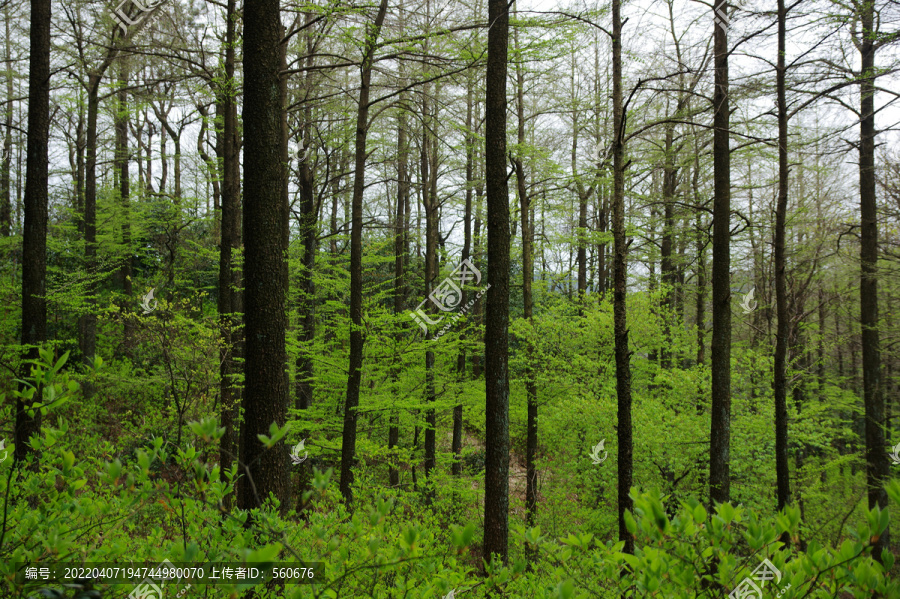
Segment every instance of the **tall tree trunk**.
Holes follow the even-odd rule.
[[[874,100],[876,77],[875,57],[876,53],[874,1],[858,2],[861,31],[859,47],[861,58],[861,73],[860,140],[859,153],[861,221],[860,225],[861,267],[860,294],[863,384],[865,412],[866,462],[869,508],[887,509],[888,499],[884,484],[890,473],[890,465],[885,447],[884,425],[885,419],[884,397],[881,381],[881,364],[878,322],[877,274],[878,244],[875,163],[875,107]],[[882,550],[889,548],[889,527],[878,539],[873,548],[873,555],[880,563]]]
[[[298,284],[298,312],[297,316],[301,330],[300,335],[301,349],[296,360],[296,408],[306,410],[312,405],[314,389],[312,381],[313,373],[312,344],[315,337],[315,286],[313,277],[317,247],[317,232],[318,210],[314,188],[314,172],[312,168],[312,141],[313,129],[311,104],[307,103],[303,111],[302,136],[302,147],[299,158],[299,188],[301,201],[299,229],[303,248],[303,255]],[[309,24],[312,18],[312,12],[306,12],[307,31],[306,66],[309,70],[313,66],[313,44]],[[312,94],[312,71],[306,70],[306,95]]]
[[[785,0],[778,0],[778,52],[776,73],[779,149],[779,168],[778,197],[776,211],[774,259],[776,296],[777,328],[774,361],[774,380],[773,385],[775,412],[777,499],[779,511],[784,509],[791,501],[789,464],[788,459],[788,440],[786,399],[787,389],[786,354],[788,342],[789,326],[786,285],[786,268],[785,243],[789,177],[788,158],[788,121],[785,78],[786,72],[785,60],[786,44],[786,17]],[[791,542],[786,532],[780,540],[785,543]]]
[[[245,100],[243,116],[247,151],[245,161],[246,196],[244,201],[245,263],[253,266],[246,271],[245,312],[246,345],[241,460],[249,481],[239,489],[238,505],[243,509],[258,508],[271,492],[279,499],[283,510],[289,508],[288,459],[286,445],[267,450],[256,435],[269,434],[269,425],[285,426],[288,391],[285,378],[286,359],[285,334],[286,326],[284,264],[286,248],[282,234],[284,225],[283,192],[284,176],[282,124],[283,96],[280,84],[280,44],[282,37],[279,0],[247,0],[244,11],[244,28]]]
[[[403,312],[406,295],[406,288],[404,275],[408,260],[408,242],[409,204],[410,190],[408,126],[407,113],[408,94],[402,92],[399,98],[398,125],[398,179],[396,205],[395,232],[394,311],[398,316]],[[399,444],[400,433],[399,424],[399,412],[395,409],[391,409],[388,437],[388,446],[390,454],[389,481],[391,487],[399,487],[400,481],[396,450]],[[396,383],[399,378],[400,365],[396,364],[392,377]],[[405,75],[404,65],[401,61],[400,68],[401,81]],[[396,338],[398,345],[403,335],[402,331],[398,331]],[[401,34],[403,25],[401,20]],[[395,359],[400,360],[398,355]]]
[[[711,345],[712,404],[710,446],[710,506],[730,499],[730,427],[731,411],[730,368],[731,346],[730,265],[730,166],[727,29],[718,21],[714,27],[715,83],[713,99],[714,111],[714,136],[713,140],[714,182],[712,291],[712,311],[713,327]],[[723,0],[713,11],[717,20],[716,8],[727,13],[727,0]]]
[[[485,362],[486,406],[484,559],[490,563],[497,556],[506,564],[508,557],[509,385],[508,358],[510,238],[509,196],[506,160],[507,151],[506,134],[508,38],[509,26],[509,6],[506,0],[488,0],[489,21],[485,111],[485,140],[488,247],[488,284],[485,313]]]
[[[394,309],[395,315],[399,316],[403,311],[406,292],[404,276],[408,250],[407,230],[408,220],[407,208],[409,204],[410,187],[409,166],[409,151],[407,127],[407,94],[401,94],[399,103],[398,126],[398,181],[396,205],[395,234]],[[399,413],[392,408],[390,419],[388,438],[388,446],[390,453],[389,482],[391,487],[400,487],[399,471],[396,464],[396,449],[399,443]],[[398,380],[400,366],[396,365],[394,372],[394,381]],[[398,332],[397,339],[398,344],[402,337],[402,332]]]
[[[12,130],[13,116],[14,78],[10,30],[11,15],[8,6],[5,12],[5,31],[6,37],[5,46],[7,75],[6,80],[6,89],[8,101],[5,112],[5,132],[3,143],[2,160],[0,160],[0,236],[7,237],[11,234],[12,228],[11,179]]]
[[[466,113],[466,188],[464,218],[464,239],[462,251],[462,261],[470,258],[472,237],[471,233],[472,211],[472,203],[474,180],[475,143],[473,127],[474,87],[474,75],[470,73],[467,82]],[[458,476],[462,474],[461,454],[462,448],[463,420],[463,406],[460,401],[454,406],[453,420],[452,444],[451,449],[454,456],[451,471],[453,475]],[[464,381],[466,376],[466,348],[465,343],[461,343],[457,359],[457,378],[461,385]],[[466,306],[469,300],[469,293],[464,286],[462,292],[461,305]]]
[[[526,343],[526,353],[525,382],[527,402],[526,461],[526,521],[529,526],[534,526],[537,514],[537,483],[536,458],[538,440],[537,417],[537,387],[533,341],[529,339]],[[519,199],[522,237],[523,291],[523,316],[533,326],[533,307],[532,284],[534,267],[533,248],[533,224],[529,219],[531,204],[527,189],[525,171],[522,156],[518,155],[514,161]],[[523,58],[519,53],[518,29],[514,29],[514,38],[516,58],[516,82],[517,146],[522,149],[525,144],[524,75]],[[587,194],[578,194],[583,198],[580,209],[579,284],[580,299],[586,291],[586,265],[584,258],[586,243],[583,237],[586,226],[586,214]]]
[[[97,123],[99,104],[99,87],[103,71],[90,72],[88,79],[88,115],[87,120],[84,207],[85,267],[91,277],[95,276],[98,266],[96,256],[97,252],[96,241],[96,179]],[[95,313],[97,285],[91,278],[86,287],[86,301],[88,313],[81,316],[79,323],[79,345],[84,365],[91,365],[95,354],[97,318]],[[86,384],[83,389],[86,398],[92,397],[94,391],[92,385]]]
[[[220,351],[220,406],[222,422],[225,431],[220,441],[220,478],[224,483],[232,463],[239,458],[239,434],[237,416],[240,397],[234,378],[239,370],[236,359],[241,352],[239,348],[240,294],[236,287],[238,282],[233,256],[240,247],[239,152],[237,141],[237,116],[233,90],[235,54],[235,0],[228,0],[226,12],[226,28],[224,58],[225,81],[216,90],[216,110],[223,124],[216,131],[216,150],[221,152],[222,174],[218,292],[218,303],[217,307],[222,345]],[[225,498],[224,506],[231,508],[232,497],[229,493]],[[248,482],[240,479],[239,488]]]
[[[126,254],[123,258],[122,266],[120,272],[124,294],[126,298],[125,313],[132,312],[131,300],[133,293],[133,287],[131,278],[133,269],[133,256],[131,245],[130,186],[128,137],[129,117],[126,88],[128,76],[127,67],[122,63],[119,72],[119,90],[117,96],[116,135],[116,154],[119,183],[120,200],[124,216],[121,227],[122,235],[122,241]],[[134,322],[132,318],[125,317],[123,327],[123,346],[125,355],[131,357],[134,341]]]
[[[429,97],[430,85],[425,83],[422,93],[422,135],[420,159],[421,198],[426,222],[425,245],[425,290],[428,297],[435,289],[439,272],[437,254],[438,250],[439,226],[438,203],[436,195],[436,180],[438,175],[436,165],[437,158],[436,131],[437,121],[435,113],[437,109],[436,93],[434,101]],[[436,400],[435,375],[435,354],[430,345],[425,353],[425,398],[428,406],[426,410],[424,472],[428,480],[436,463],[436,413],[433,405]],[[438,309],[432,302],[427,302],[431,314],[438,314]],[[426,19],[430,16],[430,1],[427,5]],[[426,43],[423,53],[427,55],[428,47]],[[426,338],[432,338],[430,331]],[[426,492],[430,498],[431,489]]]
[[[50,38],[51,0],[31,0],[29,77],[27,135],[27,153],[24,209],[21,344],[27,346],[24,357],[28,360],[39,358],[39,346],[47,340],[46,269],[46,254],[48,212],[48,199],[50,64]],[[33,450],[29,444],[30,437],[40,434],[41,414],[37,409],[32,417],[26,412],[24,403],[18,397],[16,401],[14,464],[19,465]],[[30,376],[31,365],[25,360],[20,377]],[[32,400],[41,401],[39,388]]]
[[[366,141],[368,126],[370,84],[376,46],[387,8],[387,0],[381,0],[374,22],[366,27],[366,44],[361,63],[361,80],[358,105],[355,141],[354,178],[351,207],[350,311],[351,320],[349,370],[344,410],[341,459],[340,491],[348,507],[352,502],[353,467],[355,459],[357,424],[363,358],[362,303],[362,203],[365,179]]]
[[[614,323],[617,405],[617,432],[618,454],[617,458],[618,514],[619,540],[625,543],[624,552],[634,554],[634,539],[625,526],[624,512],[633,508],[630,492],[633,480],[633,442],[631,408],[632,404],[630,358],[626,313],[627,269],[626,259],[627,247],[625,224],[625,118],[623,106],[622,73],[622,33],[621,0],[612,0],[612,11],[613,137],[613,217],[614,249]]]
[[[661,244],[661,259],[660,266],[663,291],[663,321],[664,335],[663,346],[660,352],[660,363],[663,368],[668,369],[672,366],[671,339],[671,323],[674,316],[675,300],[675,266],[673,258],[675,229],[674,222],[674,208],[678,171],[676,164],[676,156],[677,150],[674,146],[674,123],[667,123],[665,130],[665,149],[662,188],[663,211],[664,217]],[[679,101],[676,117],[680,114],[681,103]]]

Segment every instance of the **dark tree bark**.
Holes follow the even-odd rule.
[[[246,264],[253,266],[246,271],[245,306],[246,349],[241,460],[249,481],[239,489],[238,506],[243,509],[258,507],[273,493],[286,511],[289,506],[288,461],[286,444],[267,450],[256,436],[268,433],[273,422],[280,426],[285,425],[288,393],[285,375],[286,360],[285,337],[286,328],[284,263],[286,249],[282,233],[284,226],[283,192],[284,178],[282,123],[283,100],[279,74],[282,31],[279,0],[247,0],[244,10],[244,30],[245,100],[243,118],[246,143],[244,220]]]
[[[715,81],[713,100],[714,118],[713,159],[714,165],[713,249],[712,282],[712,315],[713,325],[711,347],[712,404],[710,446],[710,506],[730,500],[730,425],[731,413],[730,366],[731,344],[730,265],[730,166],[727,28],[718,22],[714,27],[714,45]],[[727,12],[728,6],[726,0],[715,8]]]
[[[39,358],[39,347],[47,338],[46,273],[47,262],[46,255],[48,210],[48,198],[50,66],[50,42],[51,0],[31,0],[27,149],[26,176],[24,198],[23,262],[22,285],[22,345],[26,346],[24,358],[29,360]],[[29,416],[21,399],[16,399],[14,464],[18,465],[33,451],[28,442],[32,436],[41,433],[41,412],[36,410],[33,417]],[[30,375],[31,364],[24,362],[20,376],[24,378]],[[41,401],[40,390],[34,396],[34,401]]]
[[[861,220],[860,225],[861,266],[860,295],[863,384],[865,412],[866,462],[869,508],[887,509],[888,499],[884,485],[890,474],[890,463],[886,452],[884,431],[885,409],[881,375],[881,361],[878,322],[877,272],[878,250],[875,156],[875,107],[874,100],[876,77],[875,55],[877,51],[874,0],[857,3],[861,31],[858,46],[861,58],[860,94],[861,92],[859,163]],[[873,555],[880,563],[882,550],[889,548],[889,527],[878,539],[873,548]]]
[[[431,98],[429,92],[430,87],[427,83],[423,86],[422,97],[422,134],[420,158],[421,197],[426,220],[425,247],[425,287],[426,295],[430,295],[438,283],[439,267],[437,258],[439,231],[438,199],[436,194],[437,172],[437,139],[436,132],[437,122],[436,115],[432,112],[437,110],[437,98]],[[426,411],[424,471],[427,480],[436,464],[436,410],[432,407],[436,400],[435,375],[435,355],[430,346],[425,353],[425,398],[428,405]],[[427,302],[431,314],[438,314],[438,309],[432,302]],[[429,488],[427,497],[432,494]],[[427,45],[423,52],[427,54]],[[431,333],[426,337],[431,338]]]
[[[97,269],[96,224],[96,163],[97,141],[97,120],[99,104],[99,87],[103,72],[108,65],[108,61],[98,70],[88,74],[88,108],[86,142],[84,205],[84,214],[85,266],[88,273],[95,274]],[[86,302],[89,312],[79,319],[79,345],[84,365],[88,365],[92,363],[96,348],[96,335],[97,317],[95,313],[96,299],[96,283],[91,280],[86,286]],[[85,397],[91,397],[93,393],[93,385],[87,384],[83,389]]]
[[[131,246],[130,188],[128,135],[129,117],[126,88],[128,76],[127,68],[123,63],[119,71],[119,90],[117,96],[116,135],[116,157],[119,182],[120,201],[122,206],[124,216],[121,229],[122,233],[122,240],[126,253],[123,259],[119,275],[122,282],[123,293],[127,299],[123,310],[127,313],[132,311],[132,303],[133,287],[131,279],[133,267],[133,257]],[[126,356],[131,357],[134,343],[134,319],[126,317],[123,324],[123,349]]]
[[[777,328],[774,358],[774,377],[773,386],[775,411],[777,499],[779,511],[784,509],[791,501],[789,465],[788,460],[788,439],[786,398],[787,390],[787,366],[786,362],[789,328],[786,282],[785,234],[789,179],[788,156],[788,120],[785,77],[786,73],[785,59],[786,45],[786,15],[785,0],[778,0],[778,53],[776,71],[779,149],[779,174],[774,246]],[[780,540],[789,544],[789,536],[786,532]]]
[[[633,444],[631,407],[632,403],[631,386],[630,356],[626,315],[627,265],[626,261],[627,245],[625,226],[625,116],[623,106],[622,73],[622,35],[621,0],[612,0],[612,13],[613,135],[613,202],[614,266],[614,326],[617,400],[617,448],[618,524],[619,540],[625,543],[624,552],[634,554],[634,539],[625,526],[624,512],[633,508],[630,492],[633,480]]]
[[[7,77],[6,78],[6,89],[8,101],[5,111],[5,132],[3,143],[2,159],[0,159],[0,236],[8,237],[12,232],[11,169],[13,108],[14,86],[14,75],[11,51],[10,20],[8,12],[5,24],[6,39],[5,44]]]
[[[375,19],[366,29],[366,44],[361,63],[361,81],[358,104],[355,140],[354,179],[351,206],[350,312],[351,320],[349,370],[344,410],[341,458],[340,490],[346,504],[352,504],[353,467],[355,459],[357,424],[363,358],[362,291],[362,203],[365,179],[366,141],[368,126],[370,84],[376,46],[387,8],[387,0],[381,0]]]
[[[314,184],[314,171],[312,167],[312,142],[313,128],[311,103],[307,102],[303,111],[301,130],[303,147],[300,151],[299,162],[300,220],[299,228],[303,250],[303,254],[298,283],[298,295],[297,316],[300,327],[300,336],[301,350],[296,360],[296,408],[306,410],[312,405],[314,392],[312,380],[313,375],[312,344],[315,337],[315,300],[316,290],[313,276],[317,249],[318,205],[315,195]],[[305,19],[307,28],[305,61],[307,69],[305,76],[305,90],[307,97],[313,92],[312,70],[314,53],[311,23],[312,13],[307,11]]]
[[[410,188],[409,163],[409,151],[406,108],[407,94],[401,94],[399,103],[398,124],[398,183],[395,216],[395,243],[394,252],[395,256],[394,285],[394,313],[399,317],[404,310],[404,303],[406,292],[404,273],[407,259],[408,247],[407,229],[408,221],[407,207],[409,203]],[[399,413],[395,410],[391,410],[388,438],[388,447],[391,452],[391,462],[389,468],[389,482],[391,487],[399,487],[400,482],[398,469],[395,462],[396,458],[395,450],[399,444]],[[395,382],[399,377],[399,364],[393,372]],[[399,344],[403,334],[399,331],[396,338]]]
[[[235,253],[240,247],[240,212],[239,149],[237,141],[237,109],[233,90],[235,55],[235,0],[228,0],[226,12],[226,30],[224,56],[224,83],[216,88],[216,110],[222,124],[216,131],[216,148],[222,162],[222,176],[219,254],[218,303],[217,307],[222,345],[220,352],[220,406],[222,422],[225,432],[220,440],[220,477],[223,482],[227,480],[227,471],[239,456],[238,406],[241,400],[240,393],[233,378],[239,369],[236,359],[241,355],[240,332],[236,329],[240,321],[241,303],[238,275],[234,266]],[[225,497],[225,506],[231,508],[231,495]],[[238,483],[239,490],[248,481]]]
[[[490,287],[486,293],[485,322],[486,439],[485,490],[484,559],[489,563],[497,556],[506,564],[508,557],[509,385],[508,358],[510,238],[509,194],[506,161],[507,60],[508,52],[509,6],[506,0],[488,0],[489,21],[485,111],[485,141],[487,209],[488,281]]]

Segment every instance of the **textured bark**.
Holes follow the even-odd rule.
[[[890,474],[890,464],[887,454],[884,435],[885,409],[881,375],[881,363],[878,318],[877,274],[878,244],[875,163],[875,107],[874,100],[876,76],[875,55],[876,55],[874,2],[859,2],[861,32],[859,47],[861,62],[860,144],[859,148],[861,277],[860,282],[860,315],[862,350],[863,390],[865,410],[866,464],[869,508],[887,509],[888,499],[884,485]],[[882,550],[889,548],[889,527],[878,539],[873,548],[873,555],[880,563]]]
[[[510,239],[509,195],[506,161],[507,60],[508,52],[509,6],[505,0],[488,0],[489,31],[486,82],[485,119],[487,215],[488,282],[490,286],[486,293],[485,324],[486,438],[485,491],[484,558],[488,563],[498,557],[506,564],[508,557],[509,385],[508,358]]]
[[[245,305],[246,352],[243,406],[244,418],[240,451],[242,465],[249,481],[239,489],[238,504],[243,510],[257,507],[272,494],[279,499],[283,510],[289,508],[288,459],[286,445],[282,444],[267,450],[256,435],[269,433],[270,424],[285,425],[288,393],[285,375],[286,360],[285,337],[286,328],[284,263],[286,249],[282,233],[284,227],[283,190],[284,179],[282,121],[283,100],[279,74],[281,29],[279,0],[247,0],[244,11],[244,29],[245,99],[243,116],[246,146],[244,215],[246,264],[253,266],[246,271]]]
[[[48,197],[50,66],[50,38],[51,0],[31,0],[29,79],[28,88],[27,153],[24,207],[21,344],[26,346],[24,358],[28,360],[39,358],[39,347],[47,338],[46,273],[47,262],[46,255],[48,211]],[[41,412],[36,410],[33,417],[29,417],[22,402],[18,397],[16,402],[14,464],[18,464],[34,451],[28,443],[31,437],[41,433]],[[30,375],[31,364],[24,361],[20,375],[23,379]],[[41,401],[40,390],[34,396],[33,401]]]
[[[387,8],[387,0],[381,0],[375,19],[366,29],[366,43],[361,66],[361,81],[358,104],[355,140],[354,179],[351,206],[351,216],[350,303],[351,320],[349,370],[344,410],[341,458],[340,490],[346,504],[352,504],[353,467],[355,459],[357,424],[363,358],[362,291],[362,203],[365,179],[366,143],[368,124],[370,85],[375,49]]]
[[[627,245],[625,226],[625,117],[623,106],[622,73],[622,35],[621,0],[612,0],[612,10],[613,136],[613,195],[614,271],[614,323],[617,405],[617,482],[618,524],[619,540],[625,543],[624,552],[634,554],[634,539],[625,526],[624,512],[633,508],[630,492],[633,479],[633,444],[631,407],[632,403],[631,386],[630,356],[626,315],[627,265],[626,261]]]
[[[218,291],[218,303],[217,307],[222,345],[220,351],[220,405],[222,424],[226,431],[220,440],[220,480],[227,481],[227,472],[233,462],[239,459],[237,409],[240,402],[240,394],[235,385],[234,376],[239,370],[236,360],[239,353],[238,347],[240,334],[236,329],[240,319],[240,294],[236,288],[238,283],[234,265],[234,254],[240,248],[239,151],[236,141],[237,119],[233,86],[234,78],[235,0],[228,0],[226,12],[226,31],[224,61],[225,83],[216,90],[216,110],[223,124],[216,132],[216,149],[222,162],[222,175]],[[227,495],[224,502],[226,507],[231,507],[232,495]],[[238,484],[239,488],[245,485],[245,481]]]
[[[773,385],[775,413],[777,495],[778,509],[782,510],[791,502],[790,481],[788,458],[788,440],[786,399],[787,389],[786,354],[788,342],[789,324],[787,300],[785,243],[789,177],[788,160],[788,121],[785,78],[786,24],[785,0],[778,0],[778,53],[776,71],[779,152],[779,176],[776,212],[774,256],[777,326],[774,360],[774,378]],[[786,532],[781,538],[782,542],[789,543],[789,536]]]
[[[713,159],[714,165],[713,249],[712,280],[712,314],[713,326],[711,344],[712,407],[710,445],[710,506],[730,500],[730,460],[731,376],[730,367],[731,345],[730,264],[730,167],[727,30],[717,23],[714,27],[714,40],[715,86],[713,99],[714,117]],[[727,0],[719,4],[719,10],[728,12]]]

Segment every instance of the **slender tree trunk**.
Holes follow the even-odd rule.
[[[537,481],[536,458],[538,440],[537,417],[537,385],[533,342],[530,338],[526,343],[526,365],[525,382],[527,402],[526,463],[526,521],[529,526],[534,526],[537,514]],[[523,293],[523,317],[533,325],[533,307],[532,284],[534,267],[533,248],[533,224],[529,220],[531,208],[522,156],[517,156],[514,161],[519,199],[522,237]],[[523,58],[519,55],[518,29],[513,31],[516,55],[516,80],[517,144],[520,149],[525,145],[524,76]],[[584,283],[586,265],[583,259],[586,243],[582,237],[582,242],[579,246],[579,292],[582,298],[587,289]],[[580,218],[581,235],[586,227],[586,196],[581,204],[583,214]]]
[[[283,100],[280,79],[282,29],[279,0],[248,0],[244,10],[244,30],[245,100],[243,117],[246,140],[244,223],[246,228],[245,259],[249,267],[246,274],[245,317],[246,343],[241,460],[249,481],[239,491],[239,507],[243,509],[259,507],[272,493],[280,500],[283,511],[289,508],[288,460],[286,444],[267,450],[256,435],[268,435],[270,425],[285,426],[288,391],[285,378],[286,359],[285,334],[286,326],[284,264],[286,249],[282,233],[284,226],[283,190],[284,180],[282,121]]]
[[[862,350],[863,392],[865,409],[866,463],[869,508],[887,509],[888,497],[883,485],[890,475],[890,463],[886,452],[884,431],[885,409],[881,375],[881,363],[878,318],[877,276],[878,244],[875,163],[875,100],[876,59],[874,2],[859,2],[861,31],[860,39],[861,73],[860,143],[859,151],[861,223],[860,227],[861,265],[860,296]],[[882,562],[882,551],[889,547],[889,529],[888,527],[873,546],[873,557]]]
[[[224,63],[225,81],[216,91],[216,111],[221,116],[222,127],[216,131],[216,150],[221,151],[222,171],[218,293],[218,303],[217,307],[222,345],[220,351],[220,406],[222,422],[225,431],[220,441],[220,478],[224,483],[232,463],[239,458],[239,441],[238,406],[241,398],[233,377],[239,371],[236,360],[239,353],[238,346],[240,333],[236,330],[240,317],[239,292],[236,288],[237,276],[234,265],[234,254],[240,247],[239,206],[239,152],[236,141],[236,106],[232,84],[234,80],[235,44],[235,0],[228,0],[226,12],[226,29]],[[227,509],[231,507],[232,498],[230,494],[225,497],[224,504]],[[239,489],[248,481],[238,482]]]
[[[730,431],[731,409],[730,370],[731,344],[730,267],[730,158],[729,135],[728,62],[727,29],[718,22],[714,27],[715,85],[713,100],[714,110],[714,136],[713,143],[714,177],[712,307],[713,327],[711,345],[712,404],[710,446],[710,506],[730,500]],[[717,8],[722,11],[728,11],[727,0],[723,0]]]
[[[773,387],[775,408],[776,466],[778,509],[783,510],[791,501],[788,455],[788,439],[786,398],[787,390],[786,354],[788,342],[789,323],[785,274],[786,267],[785,244],[789,177],[788,160],[788,121],[785,78],[786,72],[785,60],[786,44],[786,17],[785,0],[778,0],[778,53],[776,71],[779,148],[779,168],[778,197],[776,211],[774,259],[776,296],[777,328],[774,361],[774,378]],[[786,532],[780,540],[785,543],[791,542]]]
[[[671,321],[674,316],[675,300],[675,265],[673,259],[675,230],[674,221],[674,206],[677,183],[678,170],[676,164],[676,155],[677,151],[674,146],[674,124],[670,123],[665,126],[665,150],[662,189],[664,219],[661,243],[661,281],[663,285],[663,308],[664,343],[660,353],[660,363],[663,368],[667,369],[671,368],[672,355],[669,348],[671,343]],[[680,112],[681,105],[679,101],[676,117]]]
[[[471,243],[472,200],[474,180],[475,142],[473,130],[474,76],[470,74],[467,83],[466,114],[466,188],[464,218],[464,241],[462,251],[462,261],[470,259]],[[462,403],[457,403],[454,407],[453,415],[452,452],[454,457],[451,471],[453,475],[460,476],[462,472],[461,458],[463,425],[463,408]],[[462,342],[457,359],[457,377],[461,385],[464,381],[466,373],[466,347]],[[463,286],[461,305],[466,306],[469,300],[469,293]]]
[[[429,96],[430,87],[427,82],[423,87],[422,112],[422,135],[420,161],[421,195],[426,224],[425,243],[425,291],[428,296],[435,290],[439,269],[437,256],[439,231],[438,203],[435,191],[436,187],[437,169],[432,167],[436,162],[436,132],[437,120],[432,111],[437,109],[437,101],[432,102]],[[424,472],[427,480],[436,464],[436,412],[432,406],[436,400],[435,375],[435,355],[430,346],[425,353],[425,388],[426,402],[429,406],[426,410]],[[427,303],[432,314],[437,314],[438,310],[432,301]],[[427,55],[427,43],[423,52]],[[427,339],[433,337],[429,332]],[[429,488],[428,497],[432,494]]]
[[[297,317],[301,328],[300,335],[301,350],[296,360],[296,405],[298,409],[305,410],[312,406],[314,390],[312,380],[313,374],[313,343],[315,336],[315,297],[316,291],[313,277],[317,247],[317,232],[318,210],[314,187],[314,172],[312,168],[312,141],[313,129],[311,105],[308,103],[303,113],[302,135],[303,147],[300,151],[299,162],[299,187],[301,200],[299,229],[303,248],[303,255],[298,284],[298,312]],[[313,62],[312,40],[308,35],[306,65],[311,69]],[[311,71],[306,71],[306,91],[308,95],[312,90]],[[313,13],[307,13],[307,25],[311,19]]]
[[[11,18],[9,7],[5,11],[5,29],[6,37],[5,46],[7,74],[6,78],[7,104],[5,112],[5,133],[3,143],[2,161],[0,159],[0,236],[7,237],[11,234],[12,228],[11,178],[12,148],[12,128],[13,118],[14,76],[11,46],[10,26]]]
[[[127,299],[124,310],[127,314],[132,312],[132,303],[133,287],[132,283],[133,259],[131,244],[130,187],[128,136],[129,118],[126,87],[128,76],[127,67],[123,64],[119,71],[119,83],[120,89],[117,95],[116,144],[116,152],[120,199],[124,216],[121,229],[122,233],[122,241],[126,254],[123,258],[122,266],[120,272],[124,294]],[[131,358],[134,342],[134,322],[132,318],[125,317],[123,327],[123,346],[125,355]]]
[[[508,558],[509,385],[508,358],[510,239],[509,195],[506,161],[507,152],[506,131],[509,6],[506,0],[488,0],[489,21],[485,111],[486,174],[488,247],[488,280],[490,287],[486,293],[485,324],[486,436],[484,558],[490,564],[497,556],[505,564]]]
[[[350,311],[351,319],[349,371],[344,409],[341,460],[340,490],[346,504],[352,504],[353,467],[355,459],[357,424],[363,358],[362,289],[362,204],[365,178],[366,141],[368,126],[370,84],[376,46],[387,7],[387,0],[381,0],[374,22],[366,28],[366,43],[361,66],[361,81],[358,105],[355,144],[354,180],[351,207]]]
[[[24,208],[21,343],[25,348],[24,360],[38,359],[40,346],[47,340],[46,273],[47,262],[46,255],[48,211],[48,198],[50,66],[50,38],[51,0],[31,0],[29,77],[27,134],[27,153]],[[26,412],[24,403],[17,397],[16,404],[14,462],[17,466],[33,451],[28,442],[31,437],[40,434],[41,416],[39,409],[35,411],[33,417]],[[23,362],[21,378],[30,376],[30,363]],[[38,389],[32,401],[41,401],[42,390]],[[38,452],[34,458],[41,458]]]
[[[626,313],[627,269],[626,257],[627,247],[625,224],[625,118],[623,106],[622,73],[622,33],[621,0],[612,0],[613,137],[613,219],[614,247],[614,323],[617,405],[617,432],[618,454],[617,458],[618,514],[619,540],[625,543],[624,552],[634,554],[634,539],[625,526],[624,512],[633,508],[630,492],[633,480],[633,445],[631,408],[632,404],[630,358]]]
[[[403,312],[406,293],[404,274],[408,255],[408,241],[407,237],[409,196],[410,192],[409,159],[409,149],[407,127],[407,94],[401,93],[399,101],[398,124],[398,179],[395,226],[395,249],[394,313],[399,316]],[[389,482],[391,487],[399,487],[400,482],[399,473],[396,463],[396,449],[399,444],[399,412],[391,410],[388,443],[390,453]],[[399,378],[399,364],[394,370],[394,381]],[[396,339],[399,345],[403,332],[398,332]],[[401,62],[401,80],[403,72]]]

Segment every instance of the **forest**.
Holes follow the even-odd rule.
[[[900,0],[0,0],[0,504],[0,598],[659,599],[899,598],[900,463]]]

